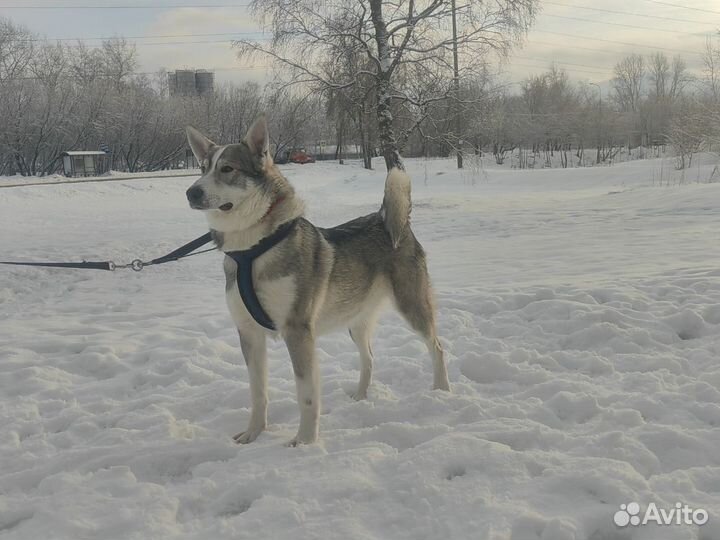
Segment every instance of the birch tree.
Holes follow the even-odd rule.
[[[293,78],[293,82],[309,84],[313,89],[325,92],[352,87],[365,77],[371,81],[380,147],[387,167],[403,167],[400,155],[402,141],[424,120],[423,110],[432,103],[452,99],[452,63],[451,2],[444,0],[333,0],[320,2],[316,0],[253,0],[250,7],[273,36],[269,44],[248,40],[237,41],[240,56],[266,56],[278,61]],[[535,16],[539,0],[497,0],[493,2],[470,0],[457,9],[458,34],[457,45],[462,61],[461,77],[475,70],[488,52],[493,51],[503,56],[525,33]],[[435,72],[439,66],[447,72],[447,84],[433,95],[413,96],[402,83],[403,75],[413,68],[416,75]],[[367,65],[340,79],[329,79],[320,68],[327,59],[347,55],[348,49],[367,58]],[[400,105],[417,111],[414,122],[404,127],[401,134],[394,112]]]

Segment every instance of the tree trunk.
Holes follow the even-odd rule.
[[[378,125],[378,130],[380,142],[387,169],[399,168],[404,170],[393,128],[393,116],[390,107],[389,84],[387,80],[381,79],[378,83],[378,103],[377,107]]]
[[[345,115],[344,111],[341,115],[339,122],[337,126],[336,137],[337,141],[336,148],[336,157],[341,165],[344,164],[343,153],[343,146],[344,144],[343,137],[345,129],[344,122],[345,124]]]
[[[363,104],[363,108],[359,116],[359,131],[361,142],[362,155],[364,168],[368,170],[372,170],[372,156],[370,155],[370,151],[368,137],[366,130],[365,121],[365,110]]]
[[[382,0],[370,0],[371,16],[375,30],[375,35],[379,61],[378,72],[376,78],[378,132],[382,151],[387,169],[396,168],[404,169],[393,128],[393,117],[391,109],[390,82],[392,60],[389,55],[388,44],[387,26],[382,13]]]
[[[458,51],[457,33],[456,12],[456,4],[455,0],[451,0],[452,22],[453,54],[453,70],[454,96],[455,100],[454,113],[455,117],[454,128],[455,133],[453,139],[456,149],[457,168],[462,170],[463,164],[462,143],[461,136],[461,127],[462,121],[460,113],[460,93],[459,74]]]

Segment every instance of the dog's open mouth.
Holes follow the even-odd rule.
[[[220,210],[224,211],[228,211],[232,209],[233,207],[233,203],[228,202],[220,206],[219,207]]]

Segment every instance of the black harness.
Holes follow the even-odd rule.
[[[296,226],[298,219],[283,224],[270,235],[260,240],[257,244],[246,250],[224,252],[227,256],[233,259],[237,265],[237,283],[241,298],[248,312],[257,323],[267,329],[273,331],[277,330],[276,326],[263,308],[256,294],[253,282],[252,267],[254,261],[288,236]]]

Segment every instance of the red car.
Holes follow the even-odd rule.
[[[294,150],[289,153],[288,160],[293,163],[303,164],[312,163],[316,161],[314,157],[306,152],[305,150]]]

